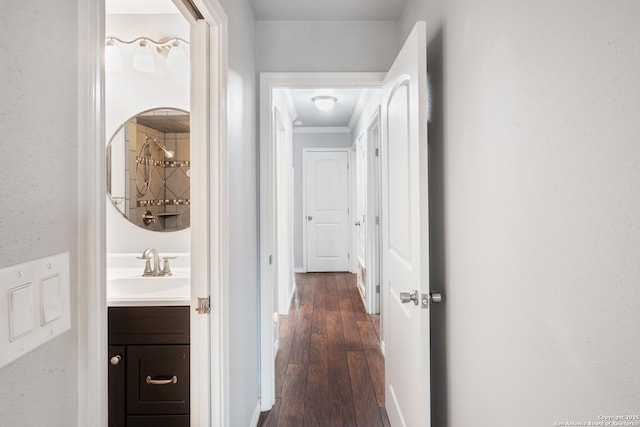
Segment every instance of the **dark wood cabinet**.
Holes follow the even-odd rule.
[[[109,427],[174,427],[189,426],[189,392],[190,388],[189,351],[189,307],[109,307]]]

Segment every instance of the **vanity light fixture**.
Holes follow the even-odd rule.
[[[187,55],[188,50],[184,49],[181,45],[180,39],[175,39],[168,47],[167,60],[166,65],[168,70],[176,74],[183,75],[188,74],[189,68],[189,64],[188,53]]]
[[[132,67],[136,70],[149,73],[155,71],[155,60],[146,40],[147,39],[142,39],[139,43],[138,47],[135,52],[133,58]]]
[[[115,41],[111,38],[107,38],[105,45],[105,66],[107,70],[120,72],[123,71],[123,62],[122,55]]]
[[[130,45],[137,44],[132,59],[132,66],[135,70],[148,73],[156,71],[156,57],[162,55],[166,55],[166,65],[168,70],[177,74],[187,74],[189,69],[188,46],[189,42],[181,38],[175,37],[162,41],[156,41],[144,36],[136,38],[130,41],[126,41],[112,36],[106,38],[105,47],[105,61],[106,69],[110,71],[122,71],[123,67],[122,53],[118,45]]]
[[[312,98],[312,101],[319,110],[324,111],[330,111],[334,106],[337,101],[337,98],[330,96],[317,96]]]

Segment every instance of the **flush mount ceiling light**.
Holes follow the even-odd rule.
[[[129,41],[122,40],[116,37],[107,37],[105,45],[105,63],[107,71],[122,71],[123,65],[122,54],[117,44],[130,45],[137,44],[132,59],[132,66],[135,70],[148,73],[154,72],[156,68],[156,57],[166,55],[166,66],[169,71],[178,74],[188,74],[189,67],[188,48],[189,42],[181,38],[176,37],[168,39],[164,41],[155,41],[147,37],[139,37],[133,40]]]
[[[317,96],[312,98],[312,101],[319,110],[324,111],[330,111],[334,106],[337,101],[337,98],[330,96]]]

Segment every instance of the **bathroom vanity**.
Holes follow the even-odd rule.
[[[172,259],[171,275],[143,277],[145,262],[139,259],[139,253],[109,254],[107,275],[108,333],[108,390],[109,406],[108,427],[189,427],[190,395],[190,259],[189,254],[175,253],[165,255]]]
[[[124,306],[126,307],[108,307],[109,379],[109,427],[189,427],[189,371],[189,306]]]

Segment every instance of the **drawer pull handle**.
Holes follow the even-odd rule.
[[[177,383],[178,379],[175,375],[172,378],[168,379],[154,379],[150,376],[146,376],[146,382],[147,384],[156,385],[162,385],[173,384]]]

